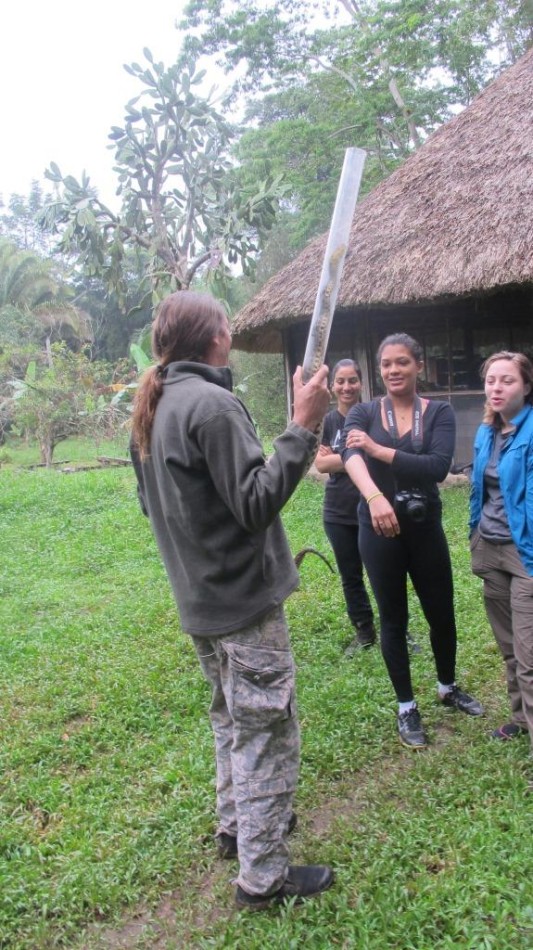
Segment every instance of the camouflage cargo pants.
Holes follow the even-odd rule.
[[[217,770],[217,808],[219,820],[218,832],[237,836],[240,867],[237,883],[250,894],[268,894],[278,889],[286,879],[288,864],[287,831],[298,774],[300,742],[294,691],[294,666],[283,608],[278,608],[251,626],[229,635],[207,638],[192,637],[204,674],[212,687],[210,717],[215,739]]]

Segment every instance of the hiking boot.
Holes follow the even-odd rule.
[[[408,748],[415,750],[426,748],[428,744],[428,740],[423,728],[419,711],[416,705],[406,712],[398,714],[397,721],[400,742]]]
[[[222,859],[229,860],[238,858],[237,838],[227,833],[223,832],[215,837],[217,849],[218,857]],[[288,834],[292,833],[297,824],[297,816],[295,812],[292,812],[288,824]]]
[[[253,910],[262,910],[291,901],[298,903],[317,895],[328,889],[333,883],[334,877],[332,869],[327,866],[289,866],[287,879],[279,890],[269,895],[251,895],[246,892],[238,885],[236,891],[236,902],[238,907]]]
[[[528,733],[528,728],[512,722],[503,725],[492,731],[491,738],[498,740],[504,741],[512,739]]]
[[[376,633],[374,624],[371,622],[356,628],[357,632],[355,637],[346,648],[344,652],[344,655],[349,658],[354,656],[359,650],[368,648],[376,643]]]
[[[446,692],[443,696],[439,696],[440,700],[444,706],[456,709],[469,715],[476,716],[482,716],[484,713],[484,708],[480,702],[461,690],[457,685],[453,685],[451,689]]]

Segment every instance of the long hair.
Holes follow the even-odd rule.
[[[355,359],[349,358],[343,358],[335,364],[330,375],[330,388],[333,386],[338,370],[345,367],[352,366],[360,382],[362,381],[362,374],[360,365]],[[359,395],[359,401],[361,401],[361,392]]]
[[[145,459],[149,453],[152,427],[157,406],[163,392],[163,384],[167,366],[174,361],[204,362],[215,337],[222,328],[226,319],[226,315],[222,305],[209,295],[188,291],[177,291],[164,299],[158,307],[152,329],[152,352],[158,364],[143,373],[134,401],[132,429],[132,440],[139,452],[141,459]]]
[[[400,345],[406,348],[417,363],[423,362],[423,350],[421,345],[411,336],[404,332],[398,332],[387,336],[381,342],[378,348],[376,356],[377,363],[379,368],[383,351],[386,346],[391,345]]]
[[[524,383],[530,386],[530,390],[525,397],[525,402],[533,405],[533,365],[529,359],[525,354],[507,351],[501,351],[492,355],[485,360],[481,367],[480,372],[481,377],[484,381],[492,364],[500,360],[504,360],[512,363],[519,371]],[[502,427],[503,421],[499,412],[495,412],[486,401],[484,408],[483,422],[498,429]]]
[[[337,371],[341,368],[349,366],[353,366],[354,369],[360,381],[362,380],[362,376],[361,369],[359,363],[355,359],[349,358],[343,358],[336,363],[333,368],[330,375],[330,385],[333,385]]]

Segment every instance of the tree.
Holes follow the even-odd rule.
[[[54,450],[59,443],[78,433],[87,420],[88,413],[101,412],[102,406],[97,396],[105,391],[104,375],[109,372],[108,368],[92,361],[82,352],[74,353],[68,349],[64,343],[54,343],[47,354],[42,353],[40,359],[29,362],[24,379],[11,379],[12,395],[12,419],[20,433],[37,440],[40,446],[41,462],[48,467],[52,465]]]
[[[287,424],[287,394],[284,360],[282,353],[255,353],[233,350],[230,357],[236,391],[249,410],[262,438],[276,436]],[[291,230],[287,223],[287,215],[282,213],[267,237],[259,259],[253,281],[244,276],[232,285],[233,292],[230,302],[233,311],[240,309],[247,301],[268,279],[290,261],[294,254],[294,249],[291,243]]]
[[[437,0],[429,5],[425,0],[339,0],[337,4],[294,0],[281,0],[266,7],[255,0],[191,0],[181,26],[185,33],[185,51],[205,51],[235,78],[234,95],[247,97],[246,118],[250,129],[239,142],[238,155],[243,167],[267,165],[271,174],[283,174],[288,186],[289,208],[296,212],[294,241],[297,246],[328,224],[345,147],[356,144],[368,151],[363,192],[390,174],[433,130],[470,101],[498,70],[521,54],[533,40],[533,0]]]
[[[8,241],[0,239],[0,347],[25,345],[34,346],[44,345],[48,347],[54,339],[67,339],[74,345],[91,340],[92,332],[89,315],[70,303],[71,289],[54,275],[52,263],[29,251],[22,251]]]
[[[0,238],[0,333],[4,335],[9,332],[10,326],[9,320],[16,320],[16,316],[29,318],[43,307],[47,306],[57,299],[59,288],[52,274],[50,265],[36,254],[20,250],[15,244]],[[21,328],[15,328],[13,332],[19,333]],[[22,328],[28,329],[28,325]]]
[[[125,267],[127,290],[125,308],[130,312],[129,317],[119,305],[116,294],[107,295],[102,279],[95,277],[87,277],[76,267],[72,255],[65,256],[59,252],[51,234],[44,231],[38,224],[45,204],[45,197],[41,187],[37,182],[33,182],[30,194],[26,196],[15,194],[10,197],[8,209],[0,212],[0,240],[10,244],[15,254],[15,248],[32,252],[42,262],[46,258],[47,275],[54,277],[55,285],[62,286],[64,296],[68,287],[69,305],[90,315],[93,340],[93,351],[96,358],[112,360],[119,359],[127,354],[132,331],[148,322],[150,317],[149,308],[137,309],[142,296],[140,270],[145,270],[146,262],[129,255],[130,259]],[[29,315],[29,326],[21,333],[22,318],[19,312],[16,319],[16,337],[19,342],[33,336],[36,325]],[[64,335],[70,331],[65,327],[60,331]],[[4,314],[4,332],[6,328],[6,315]],[[0,339],[5,335],[0,327]]]
[[[212,97],[202,98],[195,91],[203,77],[191,59],[166,69],[162,63],[155,62],[148,48],[143,53],[150,66],[146,69],[135,63],[124,68],[142,85],[141,93],[127,104],[123,127],[113,127],[110,136],[114,146],[122,209],[117,214],[101,203],[85,172],[79,182],[71,176],[64,177],[55,162],[45,174],[58,188],[58,196],[46,206],[41,219],[45,227],[61,234],[60,248],[77,253],[86,276],[102,275],[108,289],[115,291],[122,301],[126,290],[124,271],[127,248],[143,255],[148,265],[148,291],[156,300],[170,290],[187,288],[200,271],[207,272],[214,282],[227,274],[227,266],[239,261],[245,273],[252,267],[257,234],[273,224],[281,183],[272,178],[243,189],[229,154],[236,131],[213,105]]]
[[[92,338],[91,322],[88,314],[70,302],[71,289],[55,277],[52,262],[44,260],[35,253],[21,250],[10,242],[0,239],[0,429],[2,433],[11,425],[14,407],[12,386],[10,381],[23,379],[31,362],[41,359],[51,364],[51,352],[54,342],[61,341],[75,350]]]
[[[45,198],[41,185],[33,180],[29,196],[14,194],[10,196],[7,209],[0,213],[0,235],[21,249],[35,252],[41,255],[51,254],[53,250],[49,237],[39,226],[38,220],[44,206]],[[0,197],[0,209],[5,207]]]
[[[452,96],[464,104],[500,69],[515,60],[533,44],[533,0],[435,0],[430,4],[422,0],[325,0],[278,0],[267,7],[255,0],[189,0],[180,27],[185,32],[184,51],[189,55],[200,52],[216,57],[219,65],[234,76],[236,89],[252,95],[262,95],[278,88],[280,78],[285,88],[317,67],[322,70],[336,72],[349,86],[360,70],[369,85],[382,73],[386,77],[391,98],[403,109],[398,97],[400,78],[414,77],[424,83],[436,68],[443,73],[440,78]]]
[[[131,250],[126,250],[123,271],[125,275],[126,294],[120,301],[115,291],[107,291],[103,281],[99,276],[87,277],[79,268],[73,271],[71,281],[76,305],[90,314],[93,333],[92,356],[97,359],[115,362],[127,356],[132,338],[137,331],[147,325],[151,320],[151,301],[146,303],[143,288],[148,264],[134,254]]]

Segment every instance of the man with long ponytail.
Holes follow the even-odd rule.
[[[218,828],[216,838],[220,856],[240,859],[236,893],[237,906],[258,910],[293,899],[300,900],[322,892],[332,884],[332,869],[322,865],[289,866],[287,837],[296,820],[292,807],[299,769],[299,733],[294,692],[294,666],[283,608],[284,601],[298,585],[298,574],[278,515],[317,453],[317,431],[328,408],[327,367],[323,366],[304,386],[299,367],[294,376],[294,418],[274,444],[273,456],[267,462],[248,411],[232,392],[231,372],[228,366],[231,338],[228,320],[222,307],[211,296],[182,290],[167,297],[159,307],[152,330],[152,345],[157,364],[143,376],[135,402],[131,448],[141,506],[151,523],[176,600],[183,630],[191,637],[203,671],[213,690],[210,714],[216,749]]]

